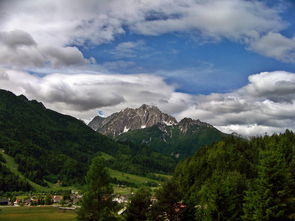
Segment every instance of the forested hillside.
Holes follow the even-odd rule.
[[[176,125],[168,126],[164,124],[158,124],[151,127],[146,128],[142,129],[132,130],[122,134],[116,137],[116,140],[121,141],[131,141],[137,144],[144,144],[150,147],[154,150],[162,153],[172,155],[180,161],[187,157],[191,156],[200,148],[206,145],[210,145],[215,142],[220,140],[227,135],[218,130],[212,126],[208,124],[195,120],[189,118],[185,118]]]
[[[26,177],[35,182],[46,187],[46,180],[54,183],[59,182],[64,185],[83,182],[90,161],[92,157],[99,152],[104,152],[114,157],[115,160],[108,160],[109,167],[136,174],[146,174],[150,172],[169,172],[173,170],[175,163],[171,157],[160,154],[143,147],[120,144],[105,136],[96,133],[81,121],[69,116],[60,114],[54,111],[45,108],[42,103],[35,101],[30,101],[24,96],[16,96],[11,92],[0,90],[0,149],[14,158],[18,165],[22,165],[17,169]],[[3,171],[7,169],[2,168]]]
[[[168,217],[177,217],[177,220],[291,220],[295,220],[295,137],[294,133],[287,130],[284,134],[254,138],[250,141],[234,137],[228,137],[212,146],[201,148],[194,156],[189,158],[178,165],[173,179],[160,190],[158,194],[159,201],[154,207],[154,219],[158,219],[165,211]],[[185,208],[181,213],[173,209],[177,202],[184,202]]]
[[[31,185],[20,177],[10,171],[4,164],[6,162],[0,153],[0,189],[1,191],[0,192],[5,192],[17,190],[22,191],[29,191],[33,189]]]

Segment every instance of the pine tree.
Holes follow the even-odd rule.
[[[133,197],[132,197],[127,209],[126,216],[126,220],[129,221],[136,221],[140,220],[142,221],[147,220],[148,216],[149,208],[151,205],[151,194],[150,189],[146,188],[142,187],[144,188],[140,188]]]
[[[202,220],[204,221],[211,220],[222,221],[220,220],[232,221],[236,221],[241,220],[242,208],[242,204],[243,194],[245,187],[245,178],[238,172],[228,172],[216,171],[212,176],[212,178],[202,186],[201,190],[197,193],[196,198],[198,200],[196,208],[196,220]]]
[[[268,221],[269,220],[289,220],[288,216],[291,214],[288,208],[289,201],[289,197],[293,195],[292,186],[293,188],[294,181],[288,168],[286,164],[285,160],[279,152],[267,150],[268,151],[262,151],[260,161],[258,168],[258,176],[251,185],[249,191],[246,192],[245,198],[245,202],[243,206],[244,214],[243,219],[246,220]]]
[[[87,191],[84,193],[81,208],[78,212],[78,220],[89,221],[102,221],[115,220],[114,215],[113,217],[114,204],[112,201],[112,196],[113,190],[110,184],[111,179],[104,165],[103,159],[98,156],[93,159],[88,172],[86,176],[86,181]]]
[[[179,191],[179,186],[174,182],[176,181],[172,179],[163,184],[162,188],[161,188],[157,191],[156,196],[158,200],[152,207],[149,219],[154,221],[157,220],[177,220],[182,220],[182,214],[175,211],[175,205],[182,199],[181,195]]]

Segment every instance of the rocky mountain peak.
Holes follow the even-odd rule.
[[[187,132],[189,128],[191,128],[195,126],[200,127],[213,127],[213,126],[207,123],[203,122],[201,122],[201,121],[197,119],[198,120],[194,120],[190,118],[183,118],[178,124],[178,126],[183,133],[186,133]]]
[[[100,116],[95,116],[92,121],[87,125],[94,130],[97,130],[98,126],[99,128],[100,126],[105,119],[106,118],[104,118]]]
[[[116,136],[127,131],[149,127],[161,123],[168,125],[174,125],[178,123],[175,118],[167,114],[161,112],[156,106],[152,106],[144,104],[140,107],[135,109],[127,108],[119,112],[115,113],[110,116],[106,118],[96,117],[88,124],[93,129],[99,132],[107,135]]]

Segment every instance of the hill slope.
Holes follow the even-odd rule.
[[[84,176],[86,172],[91,158],[98,152],[104,152],[114,157],[114,160],[109,162],[109,167],[126,172],[141,174],[145,174],[149,172],[164,172],[171,171],[176,163],[170,158],[160,154],[159,157],[161,161],[152,158],[152,155],[157,154],[149,149],[117,143],[111,139],[95,132],[82,122],[72,117],[47,109],[40,103],[36,101],[30,101],[23,96],[16,96],[11,92],[0,90],[0,148],[4,150],[7,154],[13,157],[18,165],[22,165],[18,169],[23,175],[36,183],[46,186],[45,180],[55,183],[59,181],[64,184],[80,183],[84,181]],[[142,164],[142,160],[148,160],[148,164]],[[165,165],[160,162],[165,161]]]
[[[249,141],[234,137],[229,137],[208,147],[202,148],[193,156],[183,161],[178,165],[170,185],[166,186],[165,192],[170,193],[172,188],[175,193],[174,203],[181,201],[187,205],[185,217],[181,220],[289,220],[294,220],[295,216],[295,139],[295,134],[288,130],[283,134],[254,138]],[[166,202],[170,199],[164,198],[158,202]]]

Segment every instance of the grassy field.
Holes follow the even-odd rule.
[[[0,207],[0,221],[20,221],[18,220],[25,221],[72,221],[76,220],[76,213],[73,211],[68,211],[64,212],[59,210],[58,208],[50,207]]]
[[[119,180],[128,182],[133,183],[139,185],[143,185],[149,182],[157,183],[161,183],[157,180],[156,180],[149,178],[140,176],[127,173],[122,172],[120,171],[109,169],[110,175],[110,176],[118,179]]]
[[[44,187],[37,184],[26,178],[25,178],[23,174],[19,172],[18,167],[18,165],[12,157],[2,152],[0,152],[6,161],[4,164],[10,171],[19,176],[25,180],[37,191],[44,192],[48,191],[61,190],[70,190],[74,188],[70,186],[64,187],[62,187],[58,185],[46,181],[49,187]]]
[[[12,157],[4,153],[0,152],[0,154],[2,154],[6,161],[5,165],[14,173],[18,175],[30,183],[34,188],[37,192],[43,192],[59,190],[66,190],[77,189],[71,186],[65,187],[64,187],[51,183],[47,181],[49,187],[43,187],[39,185],[24,177],[18,170],[18,165]],[[126,173],[111,169],[108,169],[110,173],[111,177],[115,178],[121,181],[126,181],[124,182],[132,183],[139,187],[140,186],[144,186],[148,183],[153,183],[160,184],[162,183],[158,180],[153,179],[141,176]],[[118,194],[127,194],[133,192],[137,189],[136,188],[124,187],[120,187],[117,185],[113,185],[114,187],[114,192]],[[105,153],[101,153],[106,160],[114,158],[113,157]],[[170,178],[171,176],[160,174],[154,174],[157,176],[165,178]]]
[[[6,161],[5,166],[10,169],[10,171],[19,176],[25,180],[35,189],[39,191],[43,191],[47,189],[46,188],[39,185],[24,177],[23,174],[18,171],[18,165],[12,157],[2,152],[1,153],[2,155]]]

